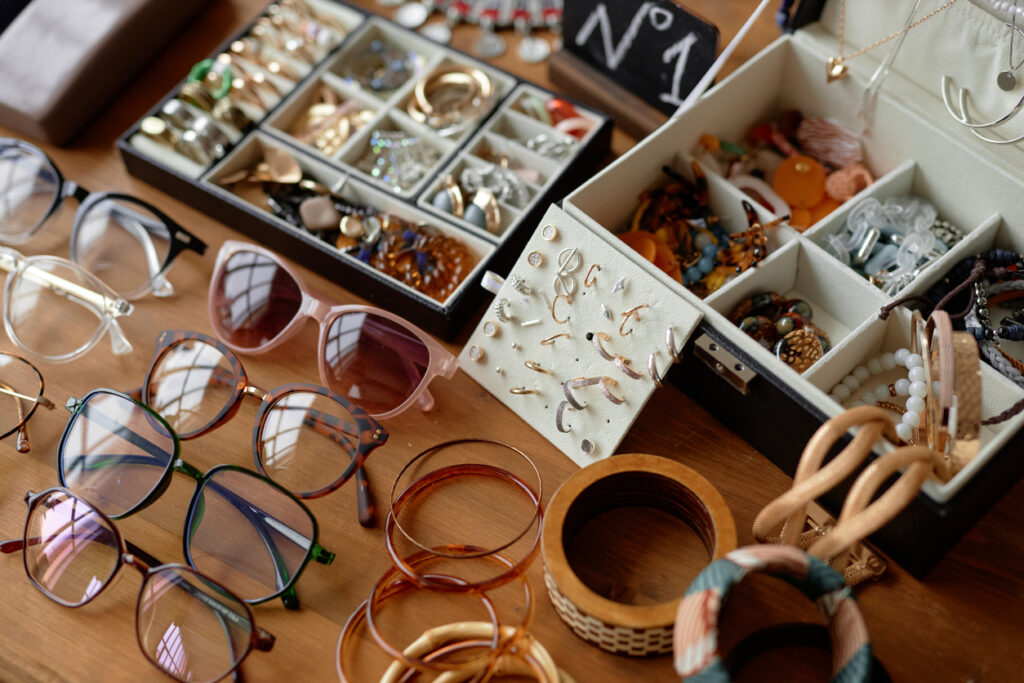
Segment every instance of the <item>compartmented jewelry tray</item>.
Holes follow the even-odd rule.
[[[911,346],[910,310],[900,305],[883,321],[878,311],[899,297],[925,293],[962,259],[993,249],[1024,250],[1020,187],[1024,179],[1021,150],[987,146],[945,115],[938,89],[939,77],[891,73],[878,98],[870,131],[863,136],[864,161],[876,181],[801,233],[784,222],[768,231],[766,256],[702,298],[621,241],[620,236],[631,229],[639,194],[666,183],[663,165],[692,180],[691,155],[705,133],[723,140],[741,140],[750,127],[788,110],[834,119],[853,131],[862,131],[862,95],[876,63],[864,57],[851,64],[849,77],[827,85],[824,64],[835,52],[836,37],[826,29],[836,24],[839,3],[829,3],[824,20],[776,42],[714,88],[690,111],[668,124],[568,196],[562,205],[571,217],[617,246],[622,254],[700,313],[702,324],[687,343],[681,368],[670,376],[691,396],[792,476],[803,445],[822,422],[853,405],[864,390],[880,392],[899,376],[884,355]],[[926,573],[1023,473],[1024,413],[999,424],[981,426],[979,454],[947,480],[929,479],[910,507],[873,537],[882,549],[916,575]],[[840,260],[830,247],[830,236],[842,232],[854,207],[867,198],[885,200],[911,194],[933,204],[938,216],[964,233],[961,239],[917,271],[901,291],[883,291]],[[756,294],[781,294],[777,301],[803,300],[813,310],[813,322],[828,339],[821,356],[801,372],[729,321],[735,310]],[[715,172],[706,170],[711,207],[728,233],[748,229],[742,200],[754,200]],[[990,418],[1024,398],[1024,391],[986,363],[981,364],[981,416]],[[860,44],[847,33],[848,54],[882,31],[867,22],[868,8],[857,8]],[[968,5],[971,30],[995,19]],[[848,489],[843,486],[825,501],[836,514]],[[776,217],[767,209],[756,205],[756,218],[764,224]],[[883,13],[903,17],[913,3],[906,2]],[[951,14],[943,30],[955,33],[963,28]],[[916,52],[915,68],[926,69],[927,58]],[[856,373],[849,390],[834,388]]]
[[[607,154],[612,123],[605,115],[575,104],[452,49],[334,0],[309,0],[270,6],[251,26],[227,42],[117,141],[129,171],[339,284],[447,339],[457,334],[482,301],[477,278],[484,268],[508,268],[546,206],[580,183]],[[291,40],[282,28],[287,12],[318,31],[316,41]],[[558,126],[544,103],[559,105],[579,123]],[[316,227],[301,200],[316,195],[331,198],[316,205]],[[265,190],[284,177],[289,182],[276,195]],[[315,13],[315,22],[302,16],[306,8]]]

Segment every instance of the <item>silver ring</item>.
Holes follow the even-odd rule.
[[[586,408],[588,404],[577,401],[573,395],[570,388],[570,383],[574,386],[584,386],[580,384],[575,384],[578,380],[582,380],[585,378],[578,378],[575,380],[566,380],[562,385],[564,394],[567,400],[572,407],[578,410],[582,410]]]
[[[620,355],[616,355],[614,358],[615,365],[625,374],[631,378],[636,379],[641,379],[642,375],[631,368],[629,360]]]
[[[569,401],[561,401],[556,410],[556,429],[562,433],[569,433],[572,428],[564,428],[562,423],[564,410],[569,403]]]

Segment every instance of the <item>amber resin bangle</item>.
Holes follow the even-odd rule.
[[[542,543],[545,581],[549,596],[558,614],[580,638],[609,652],[633,656],[671,653],[676,609],[681,597],[657,604],[638,606],[615,602],[593,591],[574,572],[568,560],[566,548],[583,526],[603,512],[621,507],[649,507],[662,510],[686,522],[702,539],[713,561],[737,547],[735,524],[727,504],[714,486],[692,469],[666,458],[643,454],[615,456],[588,466],[567,479],[550,500],[543,524]]]
[[[539,471],[532,459],[519,449],[505,443],[483,439],[461,439],[441,443],[422,451],[410,460],[397,475],[393,483],[389,500],[389,512],[394,521],[395,528],[411,543],[422,550],[438,555],[457,558],[482,557],[506,549],[524,537],[542,516],[541,500],[543,493],[543,482]],[[527,464],[536,477],[537,482],[535,490],[523,482],[521,486],[527,492],[535,506],[534,513],[523,528],[508,541],[491,549],[478,549],[468,554],[460,551],[455,554],[445,555],[446,551],[431,547],[417,540],[402,525],[395,508],[398,496],[396,493],[403,476],[419,463],[424,462],[441,451],[458,446],[473,444],[501,447],[512,452]],[[491,473],[504,472],[508,475],[504,478],[518,486],[522,479],[503,469],[485,464],[481,466]],[[441,479],[459,475],[457,469],[463,465],[444,467],[440,470],[444,475]],[[416,481],[422,481],[432,473],[428,473]],[[484,473],[483,469],[472,474]],[[417,485],[413,483],[406,491]]]
[[[441,661],[432,661],[422,657],[406,656],[403,651],[385,638],[378,627],[377,613],[384,603],[395,599],[403,593],[427,590],[406,578],[395,568],[391,568],[378,581],[364,607],[366,628],[373,639],[384,652],[403,665],[422,671],[454,671],[477,670],[490,664],[493,659],[502,653],[500,634],[501,625],[493,604],[484,591],[476,590],[463,591],[479,599],[487,610],[495,631],[489,643],[491,650],[484,656],[451,662]],[[524,589],[524,603],[520,609],[522,616],[520,623],[514,627],[516,641],[532,626],[535,607],[532,590],[527,578],[520,573],[517,578]],[[425,553],[418,553],[407,560],[413,567],[440,561],[442,557]],[[451,584],[466,584],[466,580],[446,574],[426,574],[420,573],[435,582],[447,582]],[[513,567],[515,563],[498,552],[485,558],[509,568]],[[458,552],[454,546],[445,550],[449,552]]]
[[[374,599],[381,601],[390,600],[408,591],[422,590],[409,580],[397,576],[397,570],[391,567],[375,585],[370,597],[359,604],[350,615],[343,628],[339,641],[336,657],[336,668],[341,683],[356,683],[346,672],[345,654],[353,648],[359,627],[364,624],[379,646],[382,641],[371,619],[371,605]],[[419,670],[465,670],[486,665],[489,659],[479,658],[455,664],[444,663],[435,666],[421,660],[404,657],[399,651],[396,659],[406,665]],[[500,642],[497,636],[500,626],[493,602],[484,594],[478,591],[471,593],[481,604],[487,612],[490,622],[495,627],[495,636],[491,641],[495,650]],[[417,566],[438,558],[425,552],[420,552],[406,559],[411,565]],[[463,582],[460,578],[443,575],[432,575],[437,581]],[[387,645],[381,645],[385,652],[394,657],[395,648],[383,641]]]
[[[538,553],[541,531],[540,496],[517,476],[501,468],[473,463],[449,466],[428,473],[406,488],[393,503],[385,525],[386,548],[395,568],[419,587],[446,592],[488,591],[503,586],[523,574]],[[537,531],[529,549],[523,557],[509,566],[506,571],[482,581],[453,583],[447,581],[437,582],[417,571],[401,554],[395,545],[394,532],[397,525],[397,516],[405,506],[414,502],[434,485],[451,478],[467,476],[486,476],[509,482],[524,491],[536,507],[537,513],[534,518]],[[470,545],[452,545],[425,548],[416,544],[425,552],[438,557],[467,560],[495,555],[525,536],[523,532],[509,543],[495,549],[484,549]]]

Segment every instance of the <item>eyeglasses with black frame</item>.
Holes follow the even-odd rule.
[[[299,609],[294,585],[310,560],[330,565],[335,555],[318,544],[319,524],[306,506],[283,486],[256,472],[232,465],[219,465],[204,473],[180,458],[180,440],[162,416],[126,394],[108,389],[96,389],[81,399],[69,398],[67,406],[72,413],[59,443],[57,463],[60,484],[79,496],[85,497],[113,519],[124,518],[153,504],[168,488],[174,471],[195,479],[196,487],[185,517],[182,548],[188,565],[232,590],[248,603],[256,604],[280,597],[288,609]]]
[[[0,542],[0,552],[7,554],[21,551],[28,580],[45,595],[62,606],[76,608],[89,603],[110,585],[123,565],[131,565],[144,575],[136,606],[136,636],[143,654],[159,670],[180,682],[214,682],[234,673],[252,650],[270,651],[276,638],[255,624],[251,608],[229,590],[196,570],[179,564],[163,564],[124,538],[111,519],[85,500],[58,486],[38,493],[27,492],[25,498],[28,508],[23,539]]]
[[[205,243],[157,208],[137,197],[115,192],[90,192],[73,181],[67,180],[46,153],[35,145],[14,138],[0,138],[0,243],[17,245],[32,239],[68,197],[79,201],[70,236],[70,259],[99,277],[123,298],[130,300],[139,298],[150,292],[159,297],[171,296],[174,290],[165,276],[173,261],[182,251],[191,250],[201,255],[207,250]]]

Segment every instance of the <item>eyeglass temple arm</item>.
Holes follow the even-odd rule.
[[[173,286],[160,272],[164,264],[158,255],[150,233],[156,233],[166,237],[170,237],[169,228],[163,222],[155,220],[129,208],[112,203],[110,214],[124,219],[119,222],[136,240],[143,247],[147,269],[150,275],[152,294],[157,297],[168,297],[174,294]]]
[[[16,405],[19,421],[17,436],[16,448],[19,453],[26,453],[30,452],[30,444],[27,432],[27,423],[25,420],[25,413],[22,407],[22,401],[28,401],[34,404],[38,403],[48,409],[53,410],[55,406],[49,399],[41,395],[35,398],[19,393],[9,385],[0,381],[0,394],[8,395],[17,399]]]

